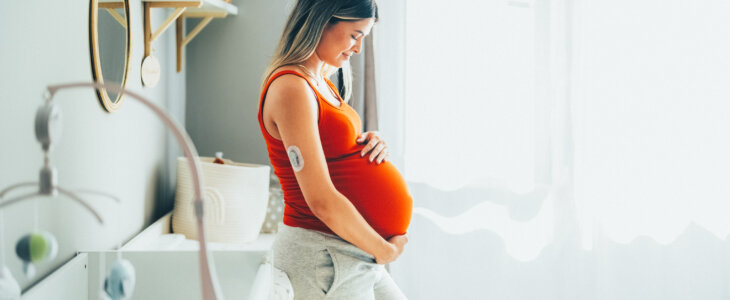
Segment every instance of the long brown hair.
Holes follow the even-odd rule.
[[[265,72],[262,87],[277,68],[288,65],[298,64],[303,62],[313,55],[320,41],[325,26],[335,24],[342,21],[355,21],[370,18],[378,20],[378,11],[375,0],[298,0],[292,12],[289,17],[274,55]],[[345,88],[344,100],[348,101],[351,95],[351,88],[352,76],[348,61],[342,66],[343,74],[343,84]],[[338,69],[325,64],[325,69],[321,70],[326,77],[331,75]]]

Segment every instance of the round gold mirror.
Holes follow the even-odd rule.
[[[130,30],[129,5],[128,0],[91,0],[89,26],[92,69],[93,80],[103,83],[116,83],[125,87],[130,55]],[[101,104],[107,111],[112,112],[118,110],[122,103],[122,96],[117,93],[97,88],[97,95]]]

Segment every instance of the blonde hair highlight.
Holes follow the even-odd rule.
[[[262,84],[262,90],[275,70],[283,66],[301,64],[313,55],[321,39],[324,29],[327,25],[342,21],[351,21],[371,18],[378,19],[377,6],[373,0],[298,0],[288,19],[278,45],[270,62],[265,71]],[[343,98],[347,103],[352,96],[352,74],[350,65],[348,60],[342,67],[343,75],[342,85],[346,88]],[[323,69],[319,71],[328,78],[337,71],[336,67],[325,64]]]

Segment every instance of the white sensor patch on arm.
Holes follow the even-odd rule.
[[[304,162],[303,161],[303,157],[300,150],[297,146],[292,145],[287,148],[287,153],[291,164],[294,171],[297,172],[302,170]]]

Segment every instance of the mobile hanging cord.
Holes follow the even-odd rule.
[[[199,263],[201,279],[201,287],[203,299],[208,300],[223,299],[217,280],[213,260],[206,243],[206,236],[203,218],[204,218],[203,209],[204,198],[202,192],[201,166],[198,158],[198,154],[190,138],[181,126],[176,123],[167,113],[152,102],[138,94],[126,90],[119,85],[113,84],[94,82],[82,82],[66,84],[47,86],[46,105],[49,105],[56,92],[63,89],[85,87],[111,91],[126,95],[141,102],[144,106],[152,111],[164,124],[173,134],[176,140],[181,147],[188,161],[192,175],[193,187],[195,193],[194,204],[197,221],[199,249]]]

